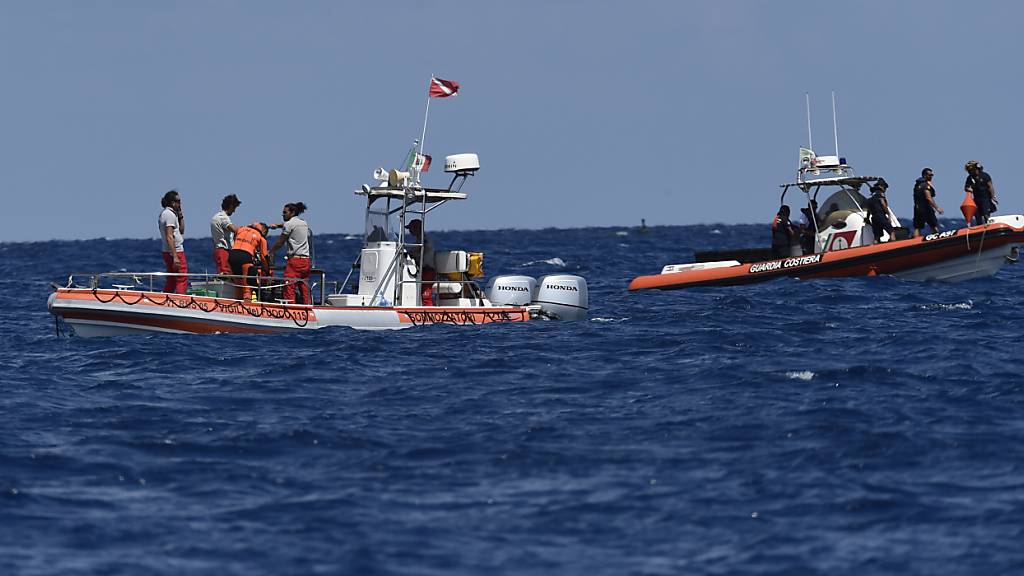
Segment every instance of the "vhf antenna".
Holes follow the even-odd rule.
[[[813,150],[813,146],[811,132],[810,102],[809,97],[809,93],[805,92],[806,106],[807,123],[808,133],[808,149]]]
[[[837,158],[839,157],[838,138],[837,124],[836,113],[836,104],[835,93],[833,89],[832,94],[833,122],[836,154]]]

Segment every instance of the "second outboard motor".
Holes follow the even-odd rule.
[[[502,275],[494,278],[489,281],[486,288],[487,299],[495,305],[507,305],[524,306],[529,305],[536,291],[536,281],[533,277],[518,275]]]
[[[586,318],[588,314],[588,293],[586,281],[580,276],[561,274],[544,276],[538,281],[536,295],[531,303],[540,305],[543,313],[551,317],[563,320],[581,320]]]

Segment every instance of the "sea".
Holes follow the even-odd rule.
[[[388,333],[336,328],[282,335],[144,335],[89,339],[57,334],[46,297],[73,272],[162,271],[158,240],[103,239],[0,244],[0,574],[7,575],[601,575],[1024,574],[1024,378],[1021,374],[1024,266],[1008,266],[993,277],[952,284],[909,282],[886,276],[805,281],[785,278],[751,286],[629,293],[629,279],[692,260],[694,251],[768,245],[766,224],[435,232],[435,248],[483,251],[486,274],[578,274],[589,282],[588,320],[460,327],[430,326]],[[319,235],[316,262],[335,279],[344,278],[361,245],[357,235]],[[189,239],[185,247],[193,273],[212,267],[209,239]]]

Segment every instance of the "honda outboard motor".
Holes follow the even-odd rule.
[[[536,292],[536,280],[530,276],[512,275],[502,275],[494,278],[489,281],[486,288],[487,300],[496,305],[506,305],[525,306],[530,304]]]
[[[588,294],[586,281],[581,277],[573,275],[558,274],[545,276],[538,281],[536,295],[531,303],[540,305],[543,313],[551,317],[563,320],[581,320],[586,318],[588,313]]]

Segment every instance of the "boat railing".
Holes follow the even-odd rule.
[[[258,285],[252,287],[246,283],[254,277],[228,274],[153,272],[131,272],[73,273],[69,275],[64,288],[73,289],[105,289],[159,292],[168,278],[187,278],[191,288],[201,287],[206,289],[219,284],[231,288],[233,296],[217,295],[222,298],[239,299],[235,292],[249,288],[256,292],[258,298],[266,294],[273,294],[276,289],[299,283],[305,284],[311,300],[322,305],[326,304],[326,272],[322,270],[311,270],[311,281],[297,278],[287,278],[276,276],[257,276]],[[313,297],[318,287],[319,297]]]
[[[433,280],[419,280],[415,279],[401,280],[399,284],[413,284],[419,286],[427,284],[435,285],[444,283],[451,284],[461,284],[463,289],[469,288],[473,299],[478,300],[479,305],[483,306],[483,301],[485,297],[482,289],[477,281],[472,279],[459,279],[459,280],[444,278],[437,278]]]

